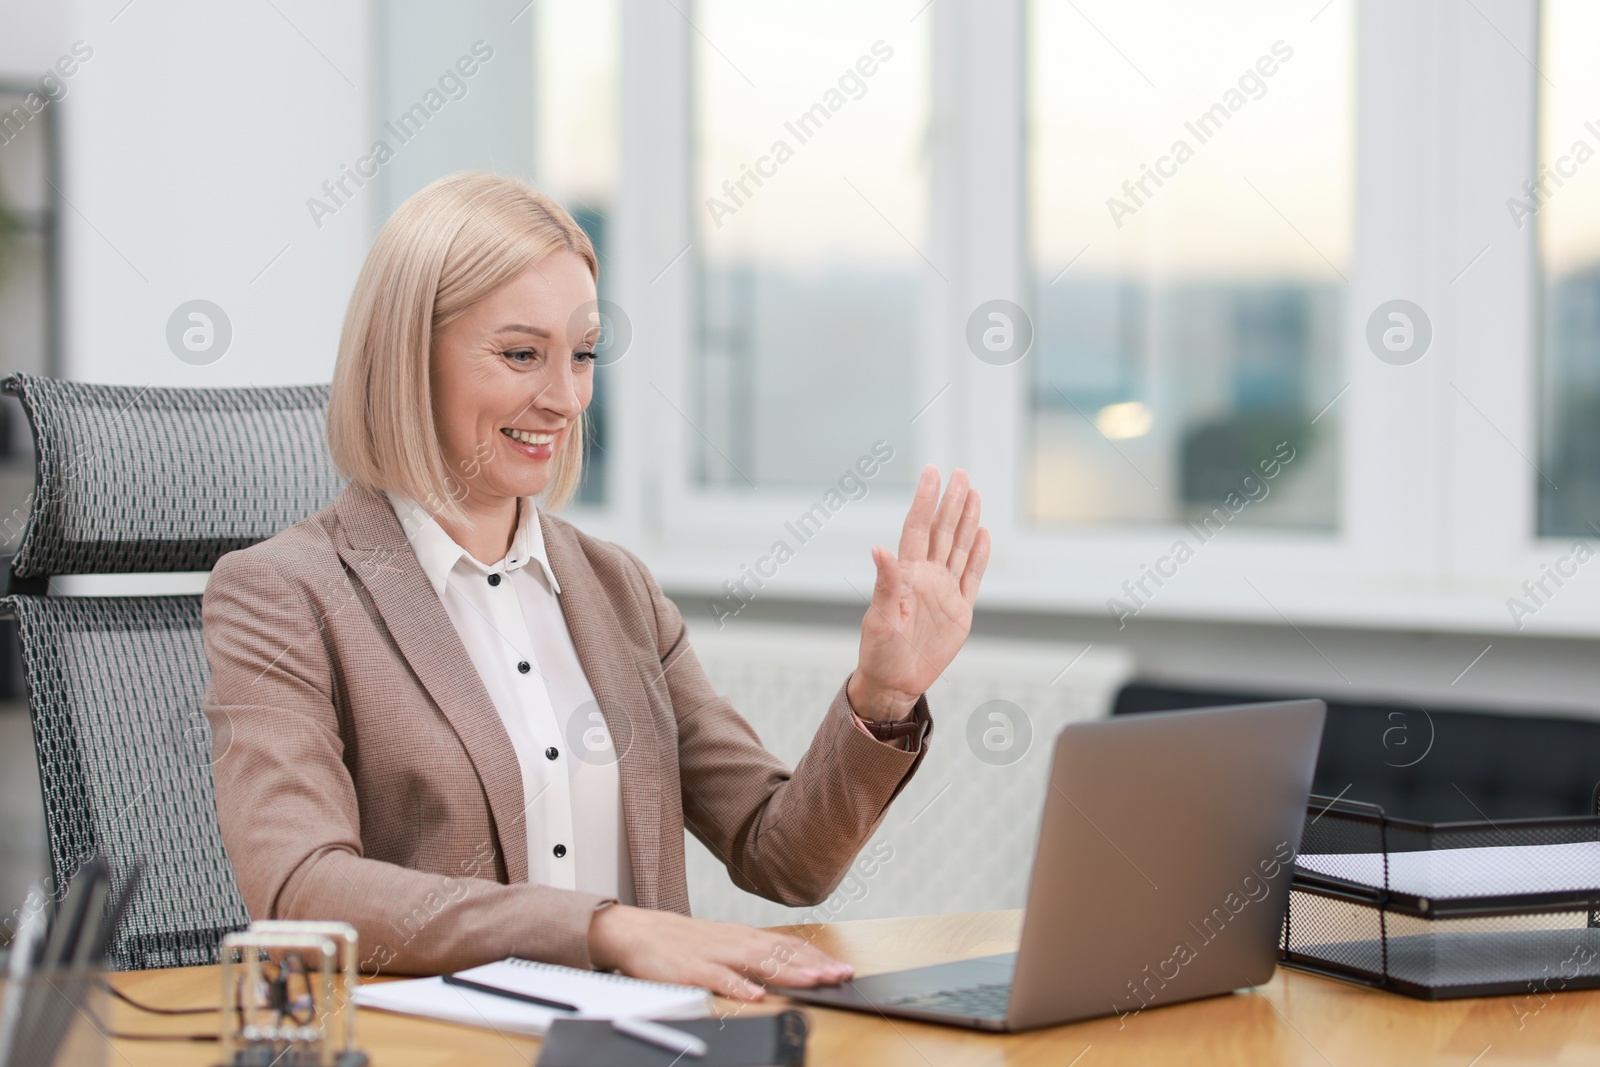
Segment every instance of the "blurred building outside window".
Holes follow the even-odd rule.
[[[1506,208],[1519,227],[1537,226],[1542,307],[1540,327],[1540,465],[1538,531],[1541,535],[1600,536],[1600,331],[1600,109],[1600,67],[1593,59],[1600,40],[1600,6],[1580,0],[1544,0],[1541,26],[1543,79],[1539,84],[1537,177]]]
[[[699,300],[692,376],[697,390],[691,477],[701,486],[740,490],[813,488],[835,482],[881,439],[900,457],[875,475],[875,484],[910,484],[917,468],[909,458],[923,286],[940,271],[925,255],[929,243],[927,134],[931,64],[930,17],[916,17],[925,0],[784,0],[756,5],[732,0],[701,0],[693,7],[693,226]]]
[[[1242,0],[1196,5],[1171,0],[1133,7],[1089,0],[1075,5],[1036,0],[1028,5],[1029,224],[1036,323],[1026,513],[1040,526],[1131,522],[1180,523],[1209,515],[1232,494],[1248,503],[1229,522],[1329,530],[1338,525],[1338,410],[1323,411],[1344,385],[1340,368],[1354,220],[1354,5],[1341,5],[1310,22],[1285,18],[1280,3]]]

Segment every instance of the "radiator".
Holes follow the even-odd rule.
[[[972,639],[927,695],[936,726],[927,757],[832,897],[814,908],[788,908],[737,889],[719,860],[688,834],[687,869],[691,903],[697,917],[764,925],[1015,908],[1023,905],[1054,738],[1064,724],[1107,716],[1116,693],[1133,675],[1132,653],[1115,646]],[[767,747],[792,767],[806,750],[829,703],[857,660],[858,630],[740,623],[719,631],[705,623],[691,630],[692,645],[716,687],[748,719]]]

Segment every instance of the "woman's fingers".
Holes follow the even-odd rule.
[[[667,912],[615,905],[597,912],[590,925],[590,955],[600,967],[615,967],[632,976],[667,982],[691,983],[738,1000],[761,1000],[767,983],[800,987],[835,983],[850,977],[853,969],[799,938],[732,923],[709,922]]]
[[[912,504],[905,521],[899,545],[898,555],[901,560],[921,561],[928,558],[929,531],[938,497],[940,477],[937,468],[930,464],[925,466],[920,476]]]
[[[979,527],[975,536],[972,549],[959,583],[963,598],[970,604],[975,602],[984,572],[989,560],[991,549],[991,539],[987,528]]]
[[[898,617],[898,610],[893,607],[900,594],[900,563],[898,558],[885,547],[876,545],[872,548],[872,556],[876,570],[876,574],[872,596],[872,604],[889,618]]]
[[[712,963],[705,966],[689,976],[689,984],[697,985],[732,999],[751,1001],[763,999],[766,989],[761,983],[745,976],[734,969],[725,965]]]
[[[959,581],[963,573],[980,524],[981,514],[981,499],[977,490],[973,489],[968,492],[959,523],[956,528],[948,562],[948,567],[952,575]]]
[[[851,975],[853,969],[797,938],[784,937],[775,942],[767,942],[758,961],[749,965],[751,979],[769,985],[804,987],[835,983]]]
[[[839,981],[849,977],[853,974],[853,967],[829,955],[808,942],[798,942],[799,950],[791,962],[802,976],[813,975],[817,983],[821,984]]]
[[[810,944],[788,934],[775,934],[747,927],[741,929],[741,943],[734,948],[741,959],[741,967],[752,981],[773,985],[818,985],[824,982],[836,982],[851,973],[851,968]]]
[[[776,935],[746,927],[726,931],[731,942],[715,953],[709,965],[717,973],[707,976],[718,980],[713,988],[737,999],[758,999],[766,985],[789,986],[802,988],[836,983],[851,976],[853,968],[831,957],[805,942],[788,935]]]
[[[970,484],[966,472],[958,468],[952,473],[931,525],[927,559],[943,565],[947,562],[953,542],[957,524],[964,511]]]

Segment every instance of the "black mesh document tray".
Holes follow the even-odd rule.
[[[1281,943],[1282,964],[1427,999],[1514,994],[1543,996],[1566,989],[1600,988],[1600,816],[1569,817],[1430,824],[1391,818],[1378,806],[1312,796],[1303,839],[1296,862]]]

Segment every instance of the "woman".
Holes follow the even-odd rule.
[[[204,595],[204,634],[213,677],[205,705],[215,733],[232,741],[214,767],[222,831],[252,916],[351,921],[360,933],[365,972],[435,973],[514,955],[761,997],[761,980],[802,986],[847,978],[850,967],[795,939],[689,917],[682,844],[686,825],[722,859],[738,886],[792,906],[825,899],[923,757],[930,722],[923,694],[963,644],[990,546],[975,493],[958,470],[940,500],[938,471],[924,469],[896,553],[875,546],[876,586],[863,622],[859,661],[826,712],[810,750],[792,772],[762,748],[752,729],[713,690],[689,647],[682,618],[637,557],[551,517],[579,480],[584,410],[592,397],[597,265],[590,241],[561,207],[515,180],[475,172],[441,179],[407,200],[382,229],[363,267],[344,322],[327,419],[331,455],[352,483],[331,506],[264,542],[221,559]]]

